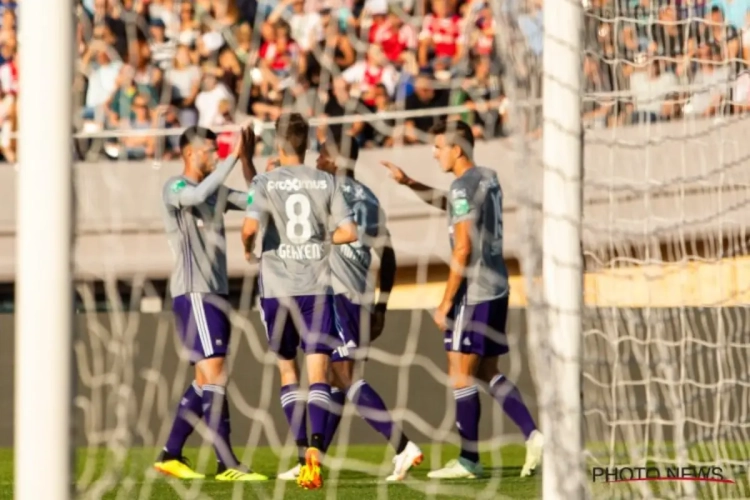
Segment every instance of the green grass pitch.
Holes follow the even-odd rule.
[[[221,483],[209,478],[203,481],[187,482],[166,478],[151,470],[151,465],[159,450],[142,448],[129,450],[127,457],[120,457],[122,467],[113,467],[119,458],[105,451],[87,452],[79,451],[77,458],[78,489],[83,498],[175,500],[185,498],[217,499],[308,499],[365,500],[383,498],[400,500],[426,498],[454,499],[458,498],[517,499],[540,498],[540,476],[523,479],[519,477],[526,450],[521,445],[506,446],[492,454],[484,453],[481,457],[487,476],[481,480],[433,481],[426,478],[427,471],[457,456],[458,449],[449,445],[434,449],[424,445],[425,461],[414,469],[410,477],[404,484],[388,484],[383,480],[390,472],[390,454],[384,445],[360,446],[350,445],[346,450],[346,460],[356,460],[356,470],[329,471],[324,469],[325,486],[319,491],[303,491],[294,483],[271,480],[263,483]],[[273,477],[279,472],[279,458],[269,448],[257,448],[252,451],[251,465],[253,469]],[[13,473],[12,450],[0,450],[0,499],[13,499]],[[215,468],[210,451],[201,454],[209,459],[204,471],[212,475]],[[200,463],[198,449],[188,449],[186,454],[193,464]],[[331,456],[338,457],[338,451],[332,447]],[[98,488],[111,484],[103,492]],[[40,470],[40,481],[45,476]],[[243,449],[237,449],[239,457]]]
[[[390,473],[392,452],[384,445],[352,446],[345,448],[332,448],[330,456],[341,463],[341,470],[324,470],[325,487],[317,491],[303,491],[293,483],[272,480],[262,483],[221,483],[209,478],[203,481],[180,481],[164,477],[152,470],[151,466],[159,450],[152,448],[134,448],[122,453],[102,450],[78,450],[76,463],[77,486],[80,498],[157,500],[186,499],[321,499],[350,500],[390,499],[397,500],[431,498],[448,499],[470,498],[475,499],[541,499],[541,474],[528,478],[519,478],[526,450],[522,445],[510,445],[482,454],[481,460],[485,468],[485,477],[479,480],[435,481],[426,478],[427,472],[456,457],[458,450],[453,446],[421,446],[426,456],[422,465],[413,469],[409,480],[399,484],[387,484],[383,479]],[[695,499],[750,498],[750,486],[747,469],[733,476],[737,484],[727,485],[698,484]],[[293,465],[292,459],[285,460],[281,468],[279,456],[268,448],[256,448],[251,450],[236,449],[239,456],[256,470],[272,477]],[[632,484],[621,485],[597,483],[589,485],[592,498],[623,499],[641,498],[643,491]],[[0,448],[0,500],[13,499],[13,450]],[[215,469],[212,450],[191,448],[185,452],[197,469],[211,475]],[[677,484],[649,483],[647,487],[655,498],[675,498]],[[724,444],[721,456],[741,463],[746,453],[744,446]],[[690,449],[689,454],[692,460],[713,462],[714,454],[703,444]],[[39,480],[44,481],[44,471],[39,470]],[[590,452],[598,447],[588,446]]]

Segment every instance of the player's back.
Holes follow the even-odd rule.
[[[470,304],[492,300],[507,295],[509,291],[508,274],[503,254],[503,213],[502,209],[503,193],[496,174],[493,170],[482,167],[473,167],[451,183],[449,215],[451,235],[451,243],[453,243],[453,224],[469,219],[472,223],[471,235],[472,249],[468,264],[464,272],[466,280],[465,286],[466,300]]]
[[[163,189],[163,214],[168,241],[175,257],[175,262],[170,281],[170,294],[175,297],[189,293],[203,293],[228,294],[225,230],[223,214],[226,202],[226,194],[215,193],[203,203],[193,206],[181,206],[179,200],[180,191],[196,183],[183,176],[174,176],[166,182]]]
[[[261,222],[263,230],[260,283],[264,297],[283,297],[327,294],[331,292],[329,255],[331,244],[329,235],[335,224],[342,221],[331,220],[332,205],[335,189],[334,178],[329,174],[303,165],[278,167],[270,172],[257,177],[251,194],[258,197],[258,202],[263,204],[262,210],[267,215]]]
[[[336,294],[345,294],[353,303],[366,304],[373,302],[374,282],[370,279],[371,252],[372,246],[378,244],[381,238],[387,235],[387,230],[385,226],[385,215],[376,196],[367,186],[350,177],[340,177],[336,181],[347,207],[351,210],[359,232],[359,241],[347,244],[334,246],[331,255],[331,265],[333,289]]]

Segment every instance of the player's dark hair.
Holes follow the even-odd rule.
[[[217,137],[217,134],[211,130],[203,127],[191,126],[186,129],[180,136],[179,143],[180,150],[183,151],[186,146],[204,141],[205,140],[216,141]]]
[[[444,135],[448,145],[460,147],[464,156],[472,159],[475,141],[473,134],[470,126],[465,121],[453,120],[449,121],[445,120],[441,120],[429,130],[432,135]]]
[[[276,136],[281,145],[283,150],[288,154],[294,154],[303,160],[308,147],[309,133],[309,126],[306,120],[298,113],[281,114],[276,123]]]

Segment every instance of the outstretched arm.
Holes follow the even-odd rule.
[[[430,187],[411,178],[399,167],[392,163],[387,161],[382,161],[381,164],[387,168],[394,180],[400,184],[408,187],[424,202],[445,211],[448,205],[446,192],[442,190]]]
[[[176,180],[169,188],[167,195],[167,199],[168,203],[178,208],[199,205],[203,203],[221,187],[239,159],[235,156],[230,156],[221,162],[213,172],[205,178],[197,185],[193,186],[181,179]]]

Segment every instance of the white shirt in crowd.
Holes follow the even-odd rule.
[[[116,89],[117,85],[117,79],[122,67],[122,61],[113,61],[106,65],[97,67],[89,74],[87,91],[85,101],[85,105],[92,108],[103,105]]]
[[[386,89],[389,95],[393,96],[399,79],[399,74],[392,65],[388,64],[382,67],[376,67],[372,66],[365,61],[359,61],[341,73],[342,77],[347,83],[358,85],[362,93],[366,91],[371,87],[381,83]]]
[[[219,115],[219,105],[222,100],[229,100],[234,106],[234,100],[232,95],[223,84],[217,83],[215,87],[211,90],[204,90],[197,94],[195,105],[199,115],[198,126],[209,128],[214,125]]]

